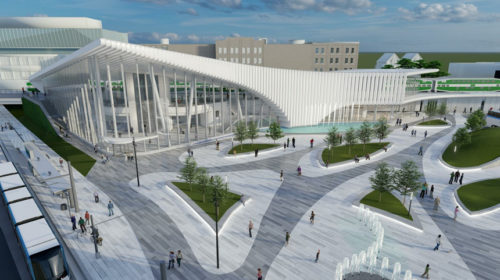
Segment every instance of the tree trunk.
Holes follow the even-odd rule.
[[[407,194],[403,195],[403,205],[405,205],[406,195]]]

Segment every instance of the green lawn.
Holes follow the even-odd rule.
[[[206,197],[206,201],[207,202],[203,203],[203,195],[201,186],[197,184],[193,184],[192,187],[193,191],[191,191],[187,183],[183,182],[171,182],[186,194],[190,198],[204,211],[215,221],[215,208],[213,204],[208,196]],[[224,214],[227,210],[240,200],[241,196],[230,192],[228,192],[227,198],[223,204],[219,206],[219,220]]]
[[[491,207],[496,205],[500,203],[500,178],[496,179],[481,181],[477,182],[460,187],[457,192],[459,197],[462,202],[469,210],[473,211],[477,211]]]
[[[419,123],[418,125],[425,126],[435,126],[448,125],[448,123],[444,121],[439,119],[434,119],[436,120],[432,120]]]
[[[23,98],[23,106],[15,105],[6,106],[9,111],[26,127],[52,149],[60,156],[66,160],[71,161],[72,166],[79,171],[85,177],[95,163],[94,159],[62,139],[58,136],[40,108],[39,106]]]
[[[243,153],[254,152],[256,148],[257,150],[258,148],[259,152],[266,149],[274,148],[280,146],[279,144],[261,144],[255,143],[254,145],[250,144],[236,145],[227,153],[232,155],[234,152],[235,150],[237,154]]]
[[[471,143],[458,148],[456,153],[453,152],[455,144],[453,141],[446,149],[442,156],[443,160],[449,164],[456,167],[470,167],[480,165],[493,160],[500,156],[500,128],[485,128],[471,133]]]
[[[393,195],[391,193],[387,192],[382,193],[382,199],[379,203],[379,196],[380,192],[375,190],[361,199],[360,203],[380,209],[402,217],[411,220],[413,220],[411,215],[408,215],[408,211],[399,199],[398,199]]]
[[[363,144],[356,144],[352,145],[351,149],[351,153],[349,155],[349,147],[346,145],[341,146],[337,146],[333,148],[333,155],[329,149],[323,149],[322,156],[323,162],[326,162],[328,160],[329,164],[331,164],[348,160],[353,160],[356,154],[360,159],[364,157],[364,155],[368,153],[370,154],[377,151],[381,149],[385,146],[389,144],[388,142],[382,142],[380,143],[367,143],[364,152],[363,149]]]

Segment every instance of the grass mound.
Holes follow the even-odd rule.
[[[229,150],[228,154],[233,155],[235,150],[237,154],[246,153],[250,152],[254,152],[256,148],[260,151],[281,146],[278,144],[260,144],[254,143],[256,144],[249,144],[237,145],[233,147],[233,148]]]
[[[388,142],[383,142],[379,143],[367,143],[364,152],[363,149],[363,144],[355,144],[351,146],[351,151],[349,154],[349,146],[347,145],[333,147],[333,154],[330,149],[324,149],[322,153],[322,159],[324,163],[328,160],[329,164],[331,164],[348,160],[353,160],[354,156],[356,155],[360,158],[364,157],[365,154],[371,154],[381,149],[389,144]]]
[[[379,198],[380,192],[375,190],[361,199],[360,203],[380,209],[399,216],[409,220],[413,220],[411,215],[408,215],[408,211],[399,199],[398,199],[393,195],[391,193],[387,192],[382,193],[382,199],[379,203]]]
[[[419,123],[418,125],[423,126],[437,126],[448,125],[448,123],[444,121],[439,119],[434,119],[436,120],[432,120]]]
[[[500,203],[500,178],[497,179],[485,180],[462,186],[457,191],[459,197],[462,202],[469,210],[473,211],[477,211],[491,207],[496,205]]]

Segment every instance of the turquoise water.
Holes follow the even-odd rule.
[[[351,122],[349,123],[323,123],[318,125],[310,126],[304,126],[285,128],[287,127],[282,127],[283,132],[286,134],[326,134],[332,126],[336,126],[339,132],[343,132],[347,130],[352,127],[352,128],[357,129],[361,126],[362,122]],[[369,123],[372,124],[374,123]]]

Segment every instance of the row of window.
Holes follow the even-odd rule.
[[[249,47],[245,48],[241,48],[241,52],[243,54],[251,54],[251,48]],[[253,50],[253,54],[262,54],[262,48],[260,47],[254,47]],[[232,54],[238,54],[240,49],[240,48],[229,48],[229,53]],[[218,49],[218,53],[221,54],[227,54],[228,48],[224,48],[220,47]]]
[[[318,46],[316,49],[315,47],[315,53],[318,54],[324,54],[325,52],[325,48],[323,47],[319,48]],[[335,48],[331,47],[333,48],[330,48],[330,52],[331,54],[336,53],[340,53],[340,49],[339,47]],[[355,53],[355,48],[346,48],[345,51],[345,53]]]
[[[323,68],[319,68],[318,70],[318,68],[314,68],[314,72],[315,71],[323,72]],[[340,69],[336,68],[329,68],[329,71],[337,71]],[[354,68],[344,68],[344,70],[348,70],[348,69],[352,70]]]
[[[233,62],[238,63],[239,63],[239,59],[237,58],[230,58],[229,60],[226,58],[219,58],[220,60]],[[255,58],[254,56],[253,60],[253,64],[262,64],[262,58]],[[252,64],[250,58],[242,58],[241,63],[246,64]]]
[[[317,64],[323,64],[324,62],[324,58],[315,58],[314,63]],[[346,58],[344,59],[344,63],[354,63],[354,58],[350,57],[352,58]],[[334,62],[334,58],[330,58],[330,64],[333,64]],[[339,57],[335,58],[335,63],[339,63]]]

